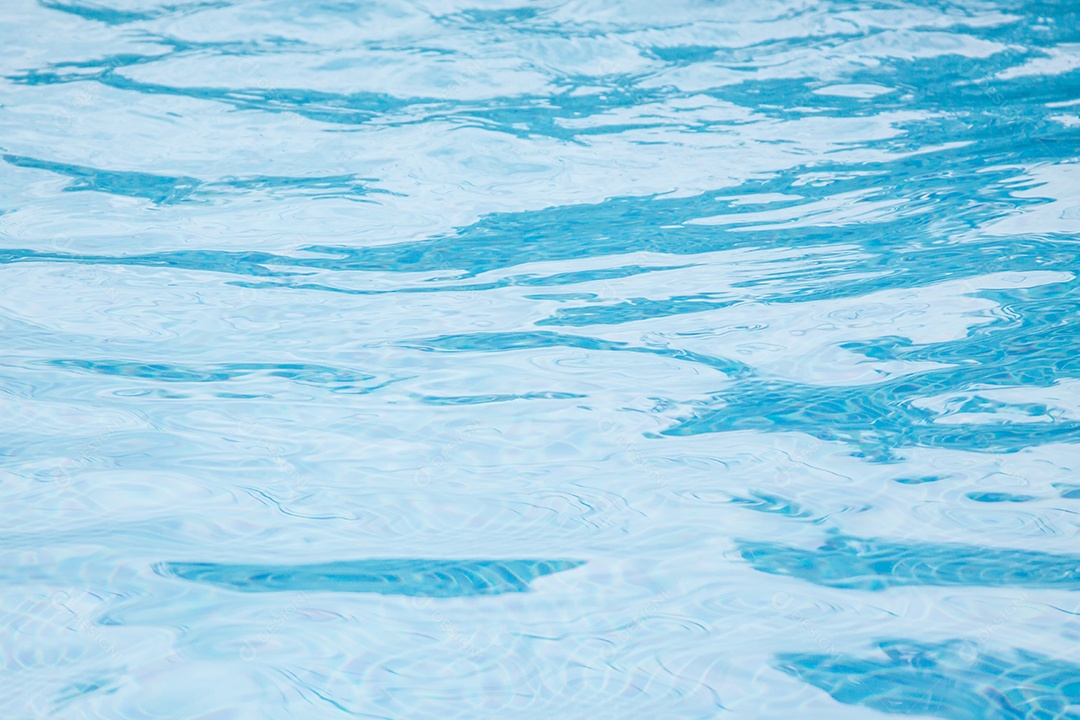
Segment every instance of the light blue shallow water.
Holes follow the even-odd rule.
[[[708,2],[429,0],[411,3],[286,0],[5,0],[0,10],[0,710],[2,718],[584,718],[1080,718],[1080,5],[1062,0],[739,0]]]

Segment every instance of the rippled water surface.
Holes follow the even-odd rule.
[[[0,717],[77,719],[494,718],[1080,718],[1080,5],[1064,0],[615,0],[528,2],[521,0],[4,0],[0,23]]]

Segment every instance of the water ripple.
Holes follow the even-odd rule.
[[[349,561],[297,566],[267,565],[230,565],[203,563],[167,563],[157,566],[157,571],[162,574],[247,592],[314,591],[362,592],[423,597],[454,597],[527,591],[530,582],[536,578],[582,566],[584,562],[561,560],[492,560],[448,561],[413,559],[381,559]]]
[[[1031,551],[980,547],[949,543],[902,543],[882,540],[835,537],[813,551],[766,542],[740,542],[740,553],[754,568],[763,572],[787,575],[825,586],[879,591],[894,586],[919,585],[990,587],[999,586],[1080,589],[1080,557]]]
[[[179,0],[14,0],[0,5],[0,399],[0,624],[0,713],[5,717],[635,717],[861,718],[867,712],[965,717],[1072,717],[1079,702],[1067,650],[1075,644],[1080,432],[1078,11],[1071,3],[797,0],[626,2]]]
[[[962,642],[931,644],[897,640],[879,642],[880,655],[876,658],[803,654],[786,654],[777,658],[777,666],[784,672],[823,689],[840,702],[863,706],[879,712],[904,715],[921,714],[958,720],[1069,717],[1071,708],[1080,705],[1080,688],[1074,680],[1080,669],[1073,663],[1024,650],[1015,650],[1007,654],[980,653]]]

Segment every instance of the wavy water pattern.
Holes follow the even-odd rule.
[[[887,641],[880,644],[884,659],[853,657],[834,658],[820,655],[786,655],[778,659],[781,670],[823,689],[842,703],[862,706],[887,714],[914,715],[971,720],[1003,720],[1007,718],[1072,718],[1080,704],[1080,688],[1075,680],[1080,666],[1031,652],[1018,652],[1003,656],[976,654],[961,642],[934,645],[900,641]]]
[[[302,591],[339,591],[427,597],[455,597],[528,591],[530,580],[549,574],[572,569],[583,563],[574,561],[486,560],[464,561],[448,561],[413,559],[387,559],[338,562],[306,566],[227,565],[204,563],[166,563],[157,568],[159,573],[247,592]]]
[[[890,587],[908,585],[1052,587],[1073,590],[1080,589],[1080,556],[1055,555],[1039,552],[968,546],[957,544],[892,543],[850,538],[834,538],[816,550],[810,551],[766,543],[742,543],[740,553],[753,567],[764,572],[791,576],[832,587],[880,591]],[[1014,496],[996,500],[1015,502]]]
[[[0,4],[0,628],[0,715],[6,718],[804,718],[866,718],[868,713],[954,718],[1075,718],[1080,458],[1080,6],[1052,0],[674,0],[670,3],[489,0],[12,0]]]

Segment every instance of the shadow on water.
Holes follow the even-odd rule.
[[[304,565],[240,565],[201,563],[162,563],[155,567],[157,573],[244,592],[304,591],[309,592],[329,591],[444,598],[489,595],[529,591],[531,582],[537,578],[583,566],[584,561],[564,560],[476,560],[373,559]]]

